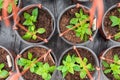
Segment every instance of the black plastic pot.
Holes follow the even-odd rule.
[[[18,4],[17,7],[20,8],[21,4],[21,0],[18,0]],[[3,18],[6,19],[11,18],[14,14],[13,13],[8,16],[9,17]]]
[[[52,19],[52,23],[53,27],[52,25],[52,31],[49,37],[47,39],[49,43],[50,38],[53,36],[55,29],[55,19],[51,11],[45,7],[43,5],[42,8],[41,8],[37,6],[42,4],[32,4],[30,5],[29,5],[23,8],[18,12],[17,16],[21,15],[20,14],[28,9],[35,7],[38,7],[40,9],[46,10],[50,15]],[[46,42],[43,41],[36,43],[29,42],[23,39],[22,38],[19,34],[17,30],[15,30],[16,35],[18,36],[20,40],[27,44],[31,44],[35,45],[38,44],[42,44]],[[14,26],[16,26],[16,23],[14,23]]]
[[[72,5],[68,7],[63,10],[59,16],[57,22],[57,28],[59,35],[61,33],[60,28],[59,29],[60,25],[60,22],[61,18],[64,14],[65,12],[71,9],[76,7],[76,5]],[[89,40],[85,42],[81,43],[73,43],[69,41],[62,36],[61,38],[67,43],[71,45],[84,45],[90,43],[92,41]],[[93,41],[98,31],[97,27],[94,31],[93,29],[93,36],[92,34],[93,39]],[[81,5],[79,6],[82,7],[83,7],[88,10],[89,8],[85,6]]]
[[[44,49],[48,50],[50,49],[42,45],[35,45],[33,46],[29,46],[23,49],[20,53],[21,54],[22,54],[27,50],[34,47],[44,48]],[[52,57],[54,61],[56,66],[57,66],[57,60],[55,54],[54,55],[53,51],[51,51],[51,57]],[[51,79],[53,79],[55,77],[56,71],[57,70],[55,70],[52,75]],[[26,80],[22,77],[20,77],[20,80]],[[38,54],[39,54],[39,53],[38,52]]]
[[[91,53],[94,58],[96,67],[99,67],[99,62],[97,57],[95,53],[90,49],[86,47],[82,46],[76,46],[77,49],[84,49],[91,52]],[[69,54],[67,52],[73,49],[73,47],[71,47],[69,48],[63,52],[59,59],[58,64],[58,66],[60,66],[62,59],[66,54]],[[97,69],[93,75],[94,80],[98,79],[98,72]],[[58,71],[59,75],[60,76],[62,80],[66,80],[62,78],[62,75],[60,71]],[[89,55],[89,54],[88,53],[88,55]],[[88,58],[88,60],[89,60],[89,59]]]
[[[10,57],[10,58],[12,65],[11,71],[14,71],[14,59],[12,53],[6,48],[2,46],[0,46],[0,48],[4,49],[8,54]],[[8,77],[9,79],[9,76]],[[7,78],[6,77],[6,79],[7,79]]]
[[[115,43],[119,44],[120,42],[114,40],[110,38],[111,39],[108,39],[108,36],[105,30],[105,28],[104,24],[105,18],[108,12],[117,7],[117,4],[116,4],[112,6],[105,12],[105,13],[103,17],[102,23],[102,27],[101,31],[102,29],[101,33],[103,37],[109,40],[114,43]]]
[[[101,70],[102,80],[112,80],[108,78],[104,73],[102,69],[103,65],[102,67],[102,62],[103,60],[101,58],[100,62],[100,66]],[[107,53],[109,51],[114,48],[120,48],[120,45],[115,45],[111,47],[104,51],[104,52],[101,57],[104,57]]]

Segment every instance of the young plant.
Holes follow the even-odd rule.
[[[84,64],[87,68],[90,72],[91,71],[95,70],[90,62],[89,64],[87,58],[84,58],[82,61],[80,58],[73,55],[72,56],[68,55],[67,56],[65,59],[65,60],[62,61],[62,65],[57,68],[57,69],[61,71],[63,75],[63,79],[68,73],[74,74],[75,71],[80,73],[80,78],[83,79],[86,77],[87,73],[84,67],[83,66],[83,61],[84,63]]]
[[[87,76],[87,73],[84,66],[85,65],[89,72],[90,71],[94,71],[95,69],[91,63],[88,63],[88,59],[87,58],[83,58],[83,60],[78,57],[77,59],[76,57],[76,63],[79,64],[79,68],[78,68],[75,70],[80,72],[80,78],[83,79]]]
[[[56,68],[55,66],[51,66],[47,63],[42,64],[44,63],[40,62],[39,62],[35,65],[37,66],[35,67],[33,72],[36,74],[40,75],[40,77],[41,75],[44,80],[50,80],[51,79],[51,75],[54,71]]]
[[[12,13],[12,3],[9,3],[7,10],[7,11],[9,14]],[[0,0],[0,12],[2,10],[3,6],[3,4],[4,0]],[[14,0],[15,2],[16,5],[18,2],[18,0]]]
[[[88,40],[88,36],[93,34],[92,33],[92,32],[90,28],[89,27],[89,23],[87,22],[85,22],[79,26],[76,26],[78,27],[73,29],[73,30],[78,38],[79,36],[82,41],[87,41]],[[77,13],[75,13],[75,17],[70,20],[70,25],[65,26],[68,28],[71,28],[75,26],[79,23],[81,23],[89,18],[89,17],[86,13],[85,15],[82,9],[79,9],[81,10]]]
[[[117,54],[115,54],[113,60],[115,61],[113,63],[109,63],[106,61],[102,61],[102,63],[104,67],[105,68],[104,73],[107,74],[111,73],[114,77],[116,80],[120,80],[120,59]]]
[[[45,28],[38,28],[36,31],[36,27],[34,23],[37,21],[38,13],[38,8],[34,8],[36,9],[33,9],[32,14],[31,16],[29,13],[24,12],[24,16],[25,20],[23,23],[23,25],[27,26],[28,28],[28,32],[24,33],[26,34],[21,37],[26,40],[32,39],[35,40],[37,39],[37,34],[41,34],[45,33],[46,29],[45,31]]]
[[[110,19],[112,23],[111,27],[118,27],[120,31],[120,18],[119,18],[116,16],[110,16],[109,19]],[[115,34],[114,39],[117,40],[120,38],[120,32],[119,32]],[[120,9],[117,10],[120,12]]]
[[[50,80],[51,79],[51,75],[54,71],[56,67],[55,66],[51,66],[47,63],[39,62],[35,63],[37,64],[33,64],[33,63],[38,59],[36,58],[32,59],[32,53],[28,52],[28,59],[22,58],[21,57],[18,61],[18,65],[22,66],[23,68],[24,66],[24,71],[26,69],[32,64],[34,65],[31,66],[30,68],[30,72],[33,73],[37,74],[38,75],[43,76],[41,77],[45,80]]]
[[[0,78],[6,78],[9,74],[9,72],[8,71],[3,69],[5,65],[6,64],[2,63],[0,65]]]

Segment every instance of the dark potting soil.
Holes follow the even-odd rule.
[[[9,55],[7,51],[6,51],[2,48],[0,48],[0,64],[3,63],[5,64],[5,67],[3,69],[7,70],[8,72],[11,71],[12,68],[8,67],[8,65],[7,61],[6,56]],[[0,79],[1,80],[6,80],[4,79]]]
[[[53,26],[53,20],[51,16],[48,12],[47,10],[42,9],[38,9],[39,11],[38,10],[38,15],[37,22],[34,23],[36,27],[36,31],[38,28],[45,28],[46,32],[43,34],[37,34],[37,36],[42,37],[40,38],[47,39],[49,37],[52,32],[54,24]],[[25,20],[24,15],[23,16],[24,12],[30,13],[28,14],[31,14],[33,9],[37,7],[32,7],[34,8],[31,8],[21,13],[20,18],[20,22],[22,25]],[[22,36],[27,32],[25,31],[20,28],[18,28],[18,34],[19,32],[20,36]],[[43,40],[37,39],[35,40],[31,39],[26,41],[31,42],[33,42],[38,43],[36,42],[40,42]],[[26,25],[25,28],[28,28]]]
[[[111,16],[118,16],[116,17],[120,18],[120,12],[117,10],[120,9],[120,8],[114,8],[108,12],[105,17],[104,22],[104,27],[106,35],[109,36],[109,35],[113,36],[117,33],[120,32],[120,30],[118,26],[112,27],[111,24],[112,26],[112,21],[108,18]],[[115,40],[114,37],[111,39]],[[116,40],[119,41],[120,41],[120,39]]]
[[[75,13],[80,11],[80,8],[75,8],[77,7],[73,8],[72,8],[66,11],[62,16],[60,20],[59,27],[60,27],[60,31],[61,33],[67,30],[69,29],[65,27],[67,26],[67,24],[68,26],[71,19],[72,18],[76,17],[75,16]],[[64,34],[63,37],[67,40],[75,44],[76,43],[80,43],[85,42],[79,38],[81,37],[76,37],[75,32],[72,30],[70,30],[70,31]],[[85,14],[87,14],[86,12]]]
[[[114,60],[113,59],[113,57],[116,53],[119,57],[120,59],[120,47],[116,47],[108,51],[104,57],[108,59]],[[108,77],[106,78],[109,78],[109,80],[117,80],[113,77],[112,73],[108,73],[110,74],[104,74]],[[108,60],[107,63],[111,64],[110,60],[109,62]],[[103,66],[103,71],[105,69]],[[119,76],[120,76],[120,75],[119,74]]]
[[[95,60],[92,54],[90,54],[92,53],[87,50],[78,48],[77,50],[78,50],[82,58],[86,57],[88,59],[88,63],[91,63],[94,67],[95,69],[96,63],[95,65]],[[85,79],[80,79],[80,77],[79,72],[75,72],[75,74],[74,75],[70,73],[64,78],[67,80],[89,80],[87,76]],[[68,53],[71,55],[73,55],[73,54],[77,56],[78,56],[75,50],[71,50],[66,53]],[[94,71],[89,72],[91,73],[92,76],[94,73]],[[65,55],[64,55],[63,59],[68,55],[69,54],[67,54]]]
[[[37,59],[44,54],[48,52],[49,51],[43,48],[35,47],[33,48],[31,48],[27,50],[23,53],[22,54],[21,58],[22,57],[27,59],[28,57],[27,58],[28,52],[31,52],[33,54],[33,58],[37,58]],[[23,76],[25,80],[34,80],[32,79],[37,80],[43,80],[42,77],[34,73],[32,73],[28,70]],[[51,55],[48,55],[45,60],[44,62],[44,59],[40,60],[40,62],[46,63],[47,62],[50,66],[55,65],[52,60],[50,56]],[[23,71],[23,67],[21,67],[19,66],[20,71]]]

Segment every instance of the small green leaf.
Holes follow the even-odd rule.
[[[67,63],[68,62],[69,62],[73,61],[71,60],[71,56],[69,54],[66,58]]]
[[[120,14],[120,7],[118,10]]]
[[[111,16],[109,17],[112,22],[112,26],[111,24],[112,27],[119,25],[120,21],[119,23],[119,18],[115,16]]]
[[[108,69],[104,70],[104,73],[107,74],[111,72],[111,69]]]
[[[42,34],[46,32],[45,28],[40,28],[36,31],[40,34]]]
[[[116,40],[120,39],[120,32],[119,32],[115,34],[114,39]]]
[[[74,68],[75,71],[80,71],[80,66],[79,65],[75,65]]]
[[[4,63],[1,63],[0,66],[0,71],[3,67],[4,69],[5,64],[4,66]]]
[[[73,24],[74,25],[78,23],[78,18],[73,18],[70,20],[70,24]]]
[[[106,61],[102,61],[103,66],[106,68],[110,67],[109,66],[109,65]]]
[[[30,52],[28,52],[28,59],[31,60],[32,58],[32,53]]]
[[[24,17],[25,19],[29,19],[31,15],[25,12],[24,13]]]
[[[12,11],[12,4],[9,4],[8,9],[8,10],[9,15]]]
[[[37,38],[36,34],[35,36],[34,34],[32,37],[33,40],[36,40]]]
[[[82,70],[80,73],[80,78],[83,79],[85,78],[87,74],[85,70]]]
[[[35,71],[34,67],[31,67],[30,70],[32,73]]]
[[[35,30],[35,26],[33,25],[31,26],[29,26],[28,29],[30,32],[34,32]]]
[[[66,76],[68,72],[64,72],[63,74],[63,78]]]
[[[120,76],[117,74],[115,74],[114,77],[116,80],[120,80]]]
[[[5,78],[9,75],[8,71],[4,70],[3,69],[0,73],[0,78]]]
[[[28,32],[23,36],[21,37],[26,40],[27,40],[31,39],[32,35],[30,32]]]
[[[118,54],[114,55],[114,61],[116,61],[116,63],[119,59],[118,55],[116,55]]]
[[[77,18],[81,17],[79,13],[75,13],[75,15]]]
[[[29,20],[25,20],[23,23],[23,25],[29,26],[33,26],[34,25],[33,22],[28,19]]]
[[[62,70],[63,68],[63,66],[58,66],[57,68],[58,70]]]
[[[32,12],[32,16],[34,16],[33,20],[35,23],[38,15],[38,8],[35,8]]]
[[[74,74],[74,69],[73,68],[69,68],[69,72],[73,74]]]
[[[68,29],[73,27],[73,25],[69,25],[65,27],[68,28]]]

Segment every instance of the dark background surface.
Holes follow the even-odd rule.
[[[14,51],[16,54],[20,54],[18,53],[24,48],[28,46],[28,45],[24,43],[21,41],[20,40],[15,34],[14,29],[13,31],[12,26],[8,27],[5,26],[3,22],[0,22],[0,45],[2,45],[10,50]],[[54,15],[56,22],[57,24],[57,19],[59,15],[62,11],[63,10],[67,7],[75,3],[70,2],[72,1],[70,0],[22,0],[22,7],[26,6],[30,4],[36,3],[40,3],[44,6],[48,8]],[[62,53],[64,51],[68,48],[72,46],[70,45],[69,45],[65,42],[58,36],[57,27],[56,25],[56,30],[53,36],[47,44],[42,44],[52,49],[55,54],[58,60],[59,58],[59,57]],[[105,40],[100,34],[99,31],[96,36],[94,41],[87,44],[88,45],[82,45],[88,47],[91,49],[98,55],[104,50],[110,47],[111,46],[115,45],[118,43],[113,43],[110,41]],[[104,0],[104,4],[105,10],[106,11],[109,7],[118,2],[120,2],[120,0]],[[83,2],[85,3],[80,3],[89,7],[91,6],[91,2],[85,2],[87,3]]]

